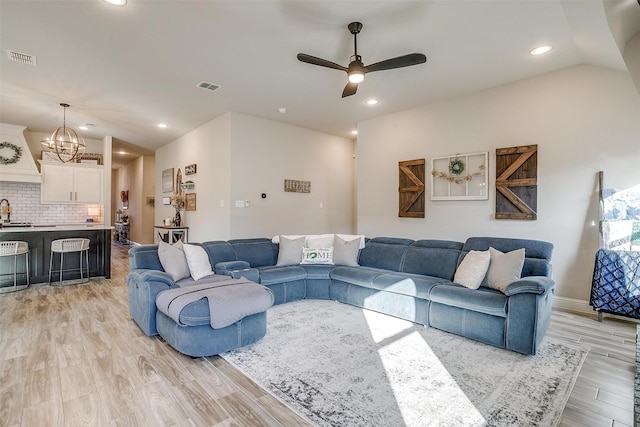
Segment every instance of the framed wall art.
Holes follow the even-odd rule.
[[[495,219],[537,220],[537,179],[538,145],[529,145],[496,149],[496,185]]]
[[[431,200],[488,200],[488,152],[479,152],[481,153],[459,154],[442,157],[432,158],[431,163],[432,168],[431,173]]]
[[[185,210],[188,211],[196,211],[196,193],[186,193],[185,196]]]
[[[417,160],[402,161],[398,163],[399,167],[399,184],[398,188],[399,194],[399,210],[398,217],[421,218],[425,218],[425,159],[415,159]]]
[[[174,185],[173,176],[174,170],[173,168],[169,168],[162,171],[162,193],[171,192],[174,190]]]

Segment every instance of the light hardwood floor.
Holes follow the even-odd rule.
[[[22,292],[0,295],[0,426],[226,426],[304,426],[310,425],[219,357],[193,359],[179,354],[157,337],[146,337],[129,317],[126,283],[128,269],[127,246],[113,246],[112,279],[95,279],[89,284],[60,287],[36,285]],[[563,415],[561,426],[632,426],[636,323],[607,318],[602,324],[588,317],[555,311],[548,334],[568,342],[588,346],[590,350]]]

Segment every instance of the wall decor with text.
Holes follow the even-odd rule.
[[[311,193],[311,182],[309,181],[294,180],[290,179],[284,179],[284,191],[286,192],[307,193]]]

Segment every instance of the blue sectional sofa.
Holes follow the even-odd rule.
[[[473,237],[463,242],[440,240],[414,240],[403,238],[376,237],[368,240],[358,255],[358,266],[330,265],[297,265],[277,266],[279,245],[266,238],[206,242],[199,244],[206,250],[216,274],[245,278],[268,287],[274,294],[276,305],[305,298],[328,299],[373,310],[460,335],[498,347],[529,355],[534,355],[549,325],[555,284],[551,277],[551,256],[553,247],[551,243],[534,240],[487,237]],[[158,256],[157,245],[133,247],[130,251],[130,272],[128,279],[130,312],[133,318],[147,335],[158,334],[157,321],[164,321],[156,308],[156,297],[160,292],[177,286],[163,269]],[[508,285],[503,292],[487,287],[486,279],[478,289],[470,289],[453,282],[456,270],[469,251],[486,251],[491,247],[506,253],[524,247],[525,257],[520,279]],[[209,308],[205,302],[192,303],[194,312],[205,313]]]

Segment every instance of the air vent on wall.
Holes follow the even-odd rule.
[[[218,89],[222,86],[211,83],[203,81],[196,85],[201,88],[207,89],[213,91],[219,90]]]
[[[35,66],[37,65],[36,57],[35,56],[10,50],[7,50],[7,55],[10,60],[24,64]]]

